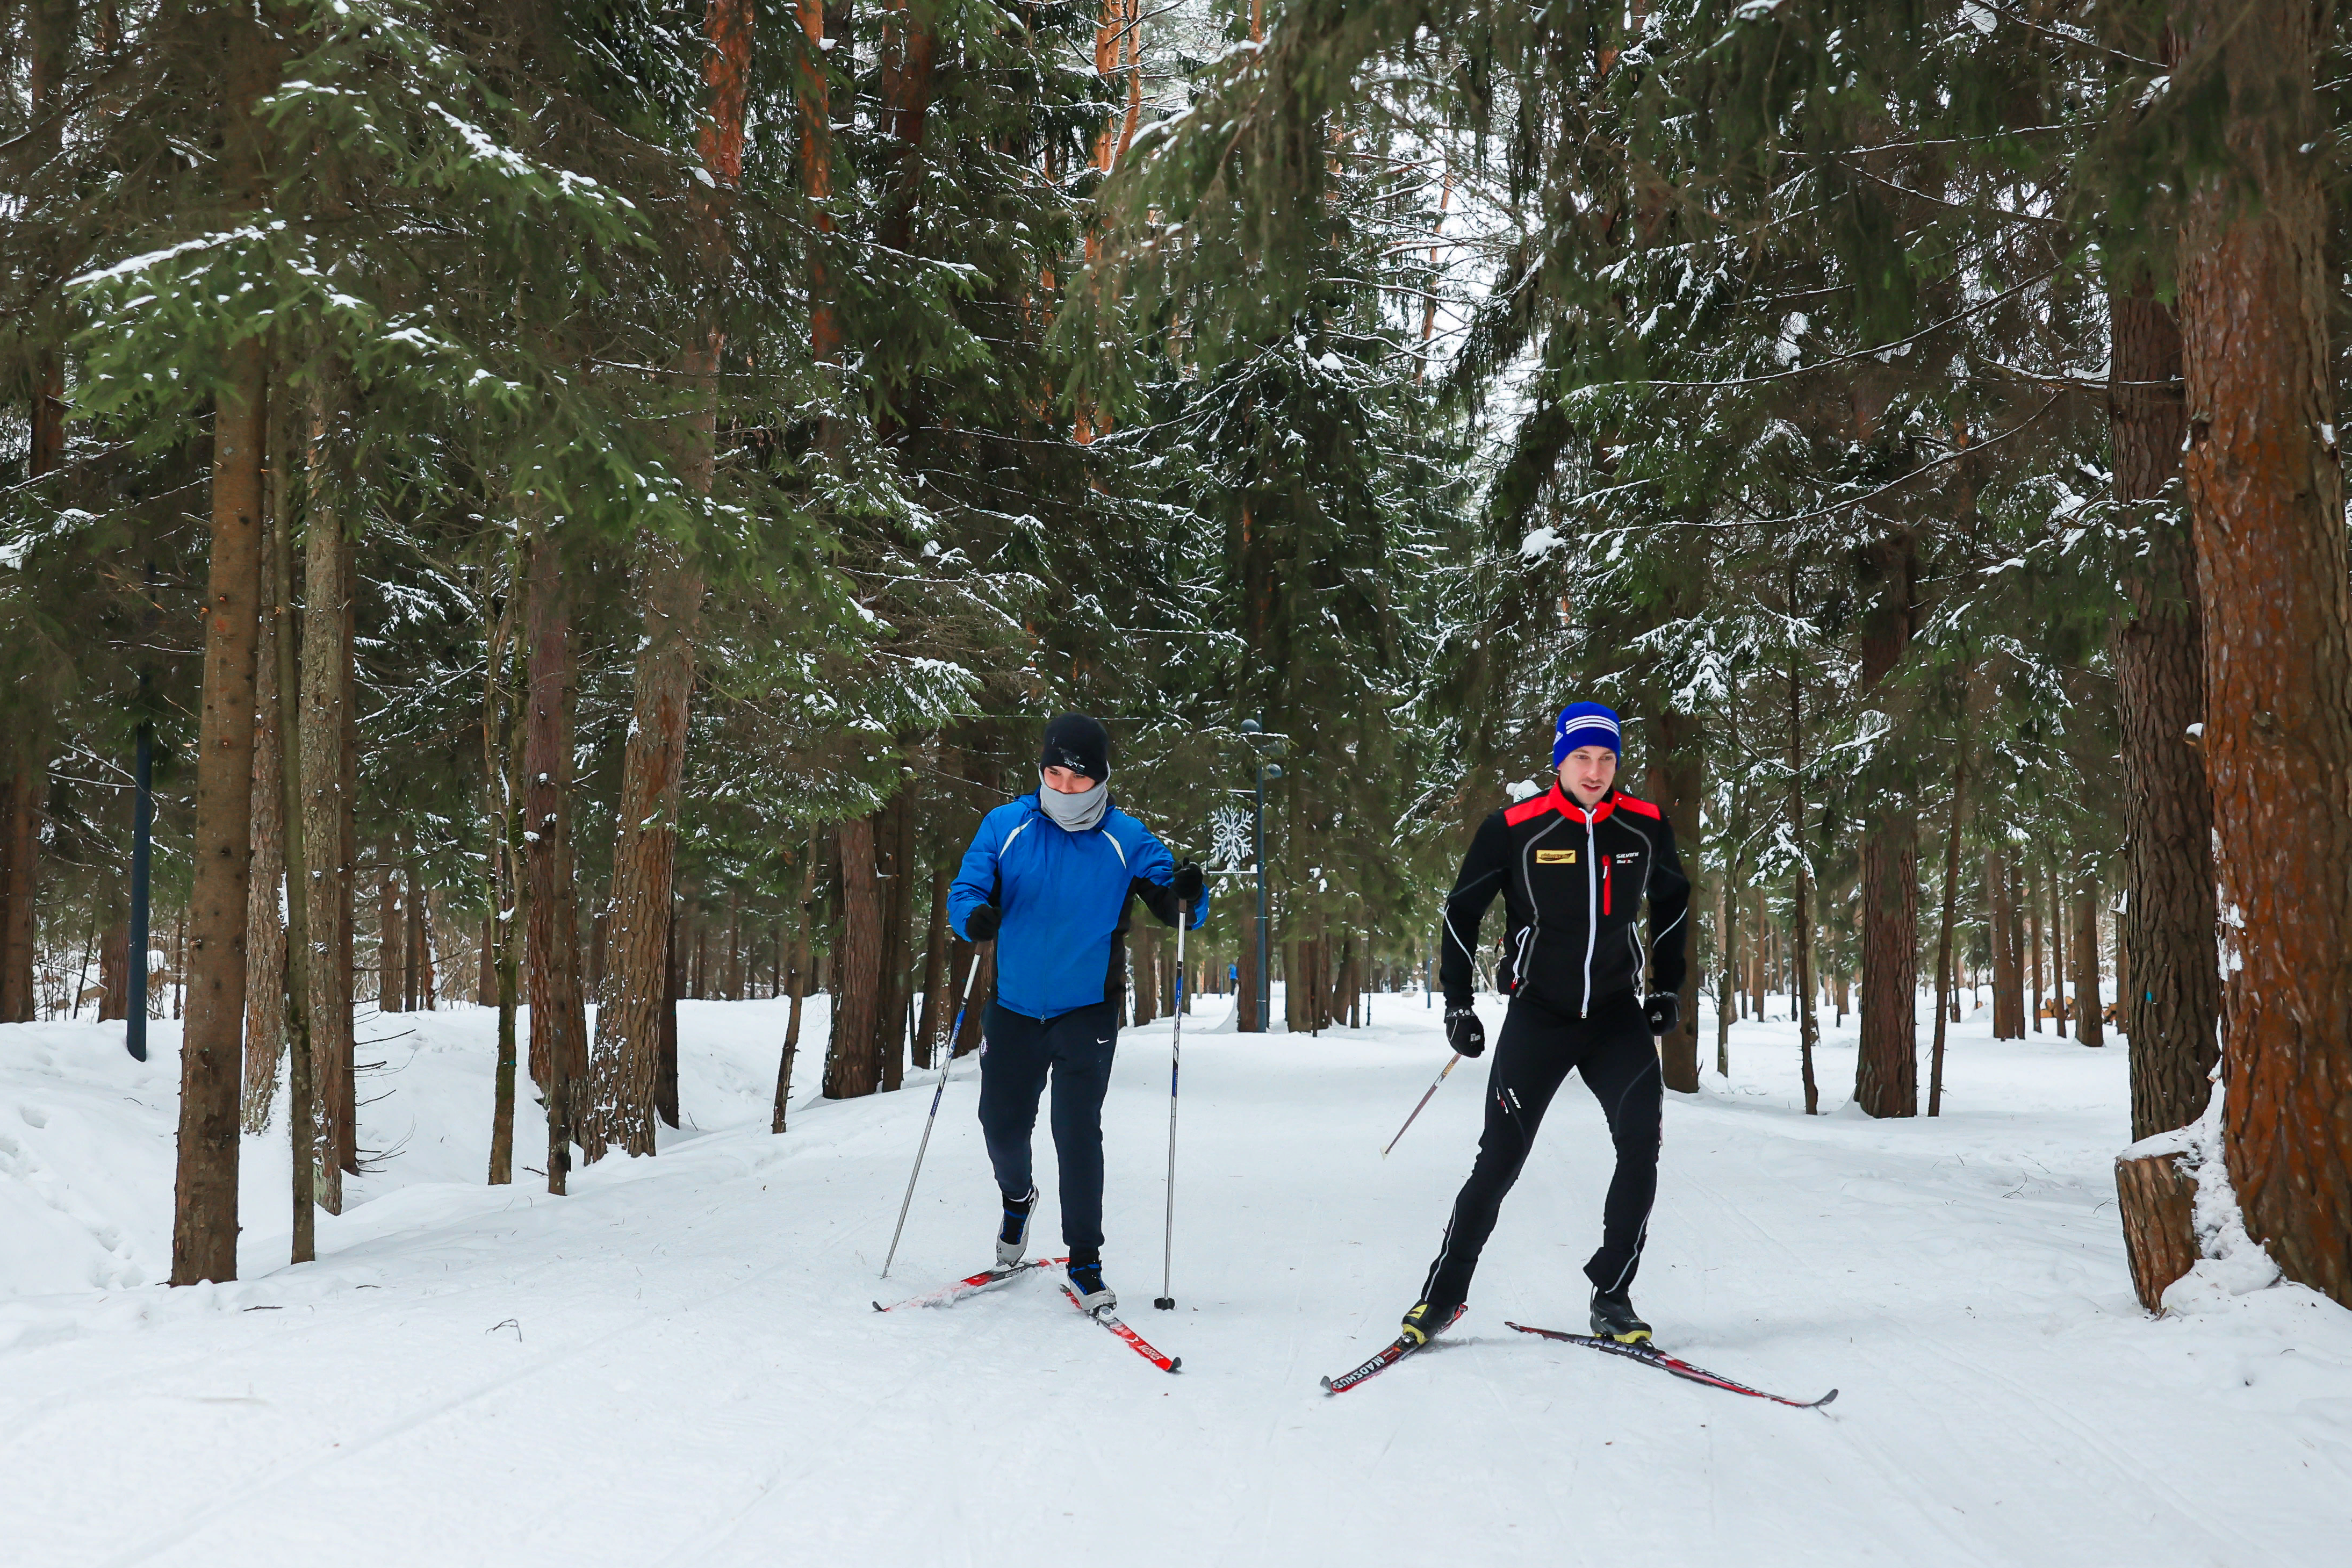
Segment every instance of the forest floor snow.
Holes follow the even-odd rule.
[[[468,1008],[367,1020],[362,1142],[378,1152],[345,1215],[320,1218],[318,1264],[287,1268],[283,1124],[246,1143],[241,1280],[169,1290],[177,1026],[158,1026],[150,1064],[128,1060],[116,1025],[0,1026],[0,1563],[16,1564],[1775,1564],[2221,1565],[2340,1562],[2352,1484],[2352,1314],[2291,1286],[2254,1292],[2193,1317],[2150,1320],[2132,1300],[2113,1206],[2112,1155],[2127,1142],[2125,1049],[1989,1040],[1982,1015],[1955,1030],[1941,1118],[1874,1122],[1851,1109],[1852,1026],[1818,1052],[1824,1116],[1804,1117],[1790,1024],[1737,1024],[1730,1068],[1691,1097],[1668,1096],[1660,1196],[1636,1298],[1666,1347],[1728,1376],[1801,1399],[1842,1390],[1826,1413],[1788,1410],[1506,1330],[1505,1318],[1579,1331],[1610,1145],[1591,1097],[1567,1086],[1487,1251],[1468,1316],[1438,1348],[1337,1399],[1317,1385],[1386,1342],[1419,1282],[1475,1142],[1484,1064],[1455,1073],[1388,1161],[1378,1152],[1445,1058],[1435,1015],[1417,997],[1375,997],[1372,1027],[1308,1038],[1217,1033],[1223,998],[1207,998],[1186,1035],[1173,1312],[1157,1312],[1168,1095],[1167,1021],[1125,1034],[1108,1107],[1109,1273],[1133,1325],[1184,1363],[1159,1373],[1033,1276],[944,1311],[872,1311],[985,1263],[995,1216],[968,1059],[950,1084],[892,1279],[877,1280],[933,1081],[856,1102],[797,1101],[786,1136],[766,1131],[783,1003],[682,1005],[683,1130],[653,1160],[608,1159],[554,1200],[527,1171],[511,1188],[485,1187],[493,1015]],[[526,1090],[516,1163],[541,1166],[545,1143]],[[1049,1139],[1040,1126],[1041,1240],[1055,1235]]]

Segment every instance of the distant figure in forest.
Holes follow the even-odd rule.
[[[1136,895],[1171,927],[1188,905],[1193,929],[1205,915],[1204,875],[1194,862],[1176,865],[1169,849],[1138,821],[1110,803],[1108,733],[1091,717],[1068,713],[1047,726],[1039,762],[1040,789],[989,812],[980,825],[950,891],[950,918],[957,932],[971,942],[996,942],[995,997],[985,1015],[979,1114],[1003,1208],[995,1253],[1000,1270],[1022,1263],[1037,1192],[1032,1174],[1032,1138],[1039,1101],[1051,1075],[1054,1137],[1068,1278],[1083,1309],[1093,1314],[1117,1306],[1101,1264],[1103,1164],[1100,1113],[1113,1063],[1125,990],[1123,936]]]
[[[1598,702],[1577,702],[1559,713],[1552,757],[1559,779],[1553,789],[1488,816],[1475,835],[1446,904],[1441,968],[1448,1042],[1464,1058],[1482,1055],[1486,1039],[1474,1004],[1475,951],[1483,915],[1499,889],[1507,911],[1499,988],[1511,997],[1492,1067],[1479,1149],[1415,1306],[1405,1314],[1401,1342],[1418,1347],[1449,1325],[1464,1308],[1472,1275],[1507,1194],[1519,1175],[1549,1104],[1570,1070],[1579,1070],[1607,1117],[1616,1161],[1605,1200],[1602,1244],[1586,1265],[1593,1333],[1628,1345],[1652,1338],[1630,1300],[1655,1191],[1664,1083],[1654,1039],[1675,1027],[1685,969],[1689,887],[1663,812],[1614,788],[1622,740],[1619,716]],[[1650,907],[1649,993],[1644,997],[1644,953],[1635,926],[1645,896]]]

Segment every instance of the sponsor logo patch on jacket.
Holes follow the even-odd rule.
[[[1536,862],[1540,865],[1575,864],[1577,860],[1577,851],[1572,848],[1561,849],[1537,849],[1536,854]]]

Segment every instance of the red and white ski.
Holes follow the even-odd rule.
[[[1061,1288],[1075,1308],[1123,1340],[1140,1355],[1164,1372],[1176,1373],[1181,1369],[1181,1357],[1171,1358],[1160,1352],[1107,1309],[1089,1312],[1084,1307],[1076,1292],[1066,1283]]]
[[[1838,1396],[1837,1388],[1811,1402],[1797,1401],[1744,1385],[1674,1357],[1648,1344],[1624,1344],[1613,1340],[1507,1322],[1509,1328],[1560,1342],[1578,1344],[1650,1365],[1681,1378],[1734,1393],[1771,1401],[1800,1409],[1816,1409],[1827,1405]]]
[[[1009,1280],[1029,1270],[1066,1264],[1066,1258],[1028,1259],[1008,1269],[992,1268],[966,1278],[935,1290],[886,1307],[877,1300],[873,1303],[877,1311],[892,1311],[913,1307],[936,1307],[946,1306]]]

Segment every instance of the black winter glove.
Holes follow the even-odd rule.
[[[1205,879],[1202,869],[1197,863],[1188,860],[1175,867],[1170,886],[1176,898],[1188,906],[1198,907],[1205,892]]]
[[[1486,1044],[1483,1023],[1472,1005],[1449,1003],[1444,1014],[1444,1030],[1450,1047],[1460,1056],[1475,1058],[1482,1055]]]
[[[1662,1037],[1674,1032],[1679,1020],[1679,996],[1674,992],[1653,993],[1645,1001],[1643,1008],[1650,1032],[1654,1037]]]
[[[975,907],[968,913],[965,922],[967,940],[975,944],[982,943],[992,940],[998,932],[1002,913],[993,903],[984,903]]]

